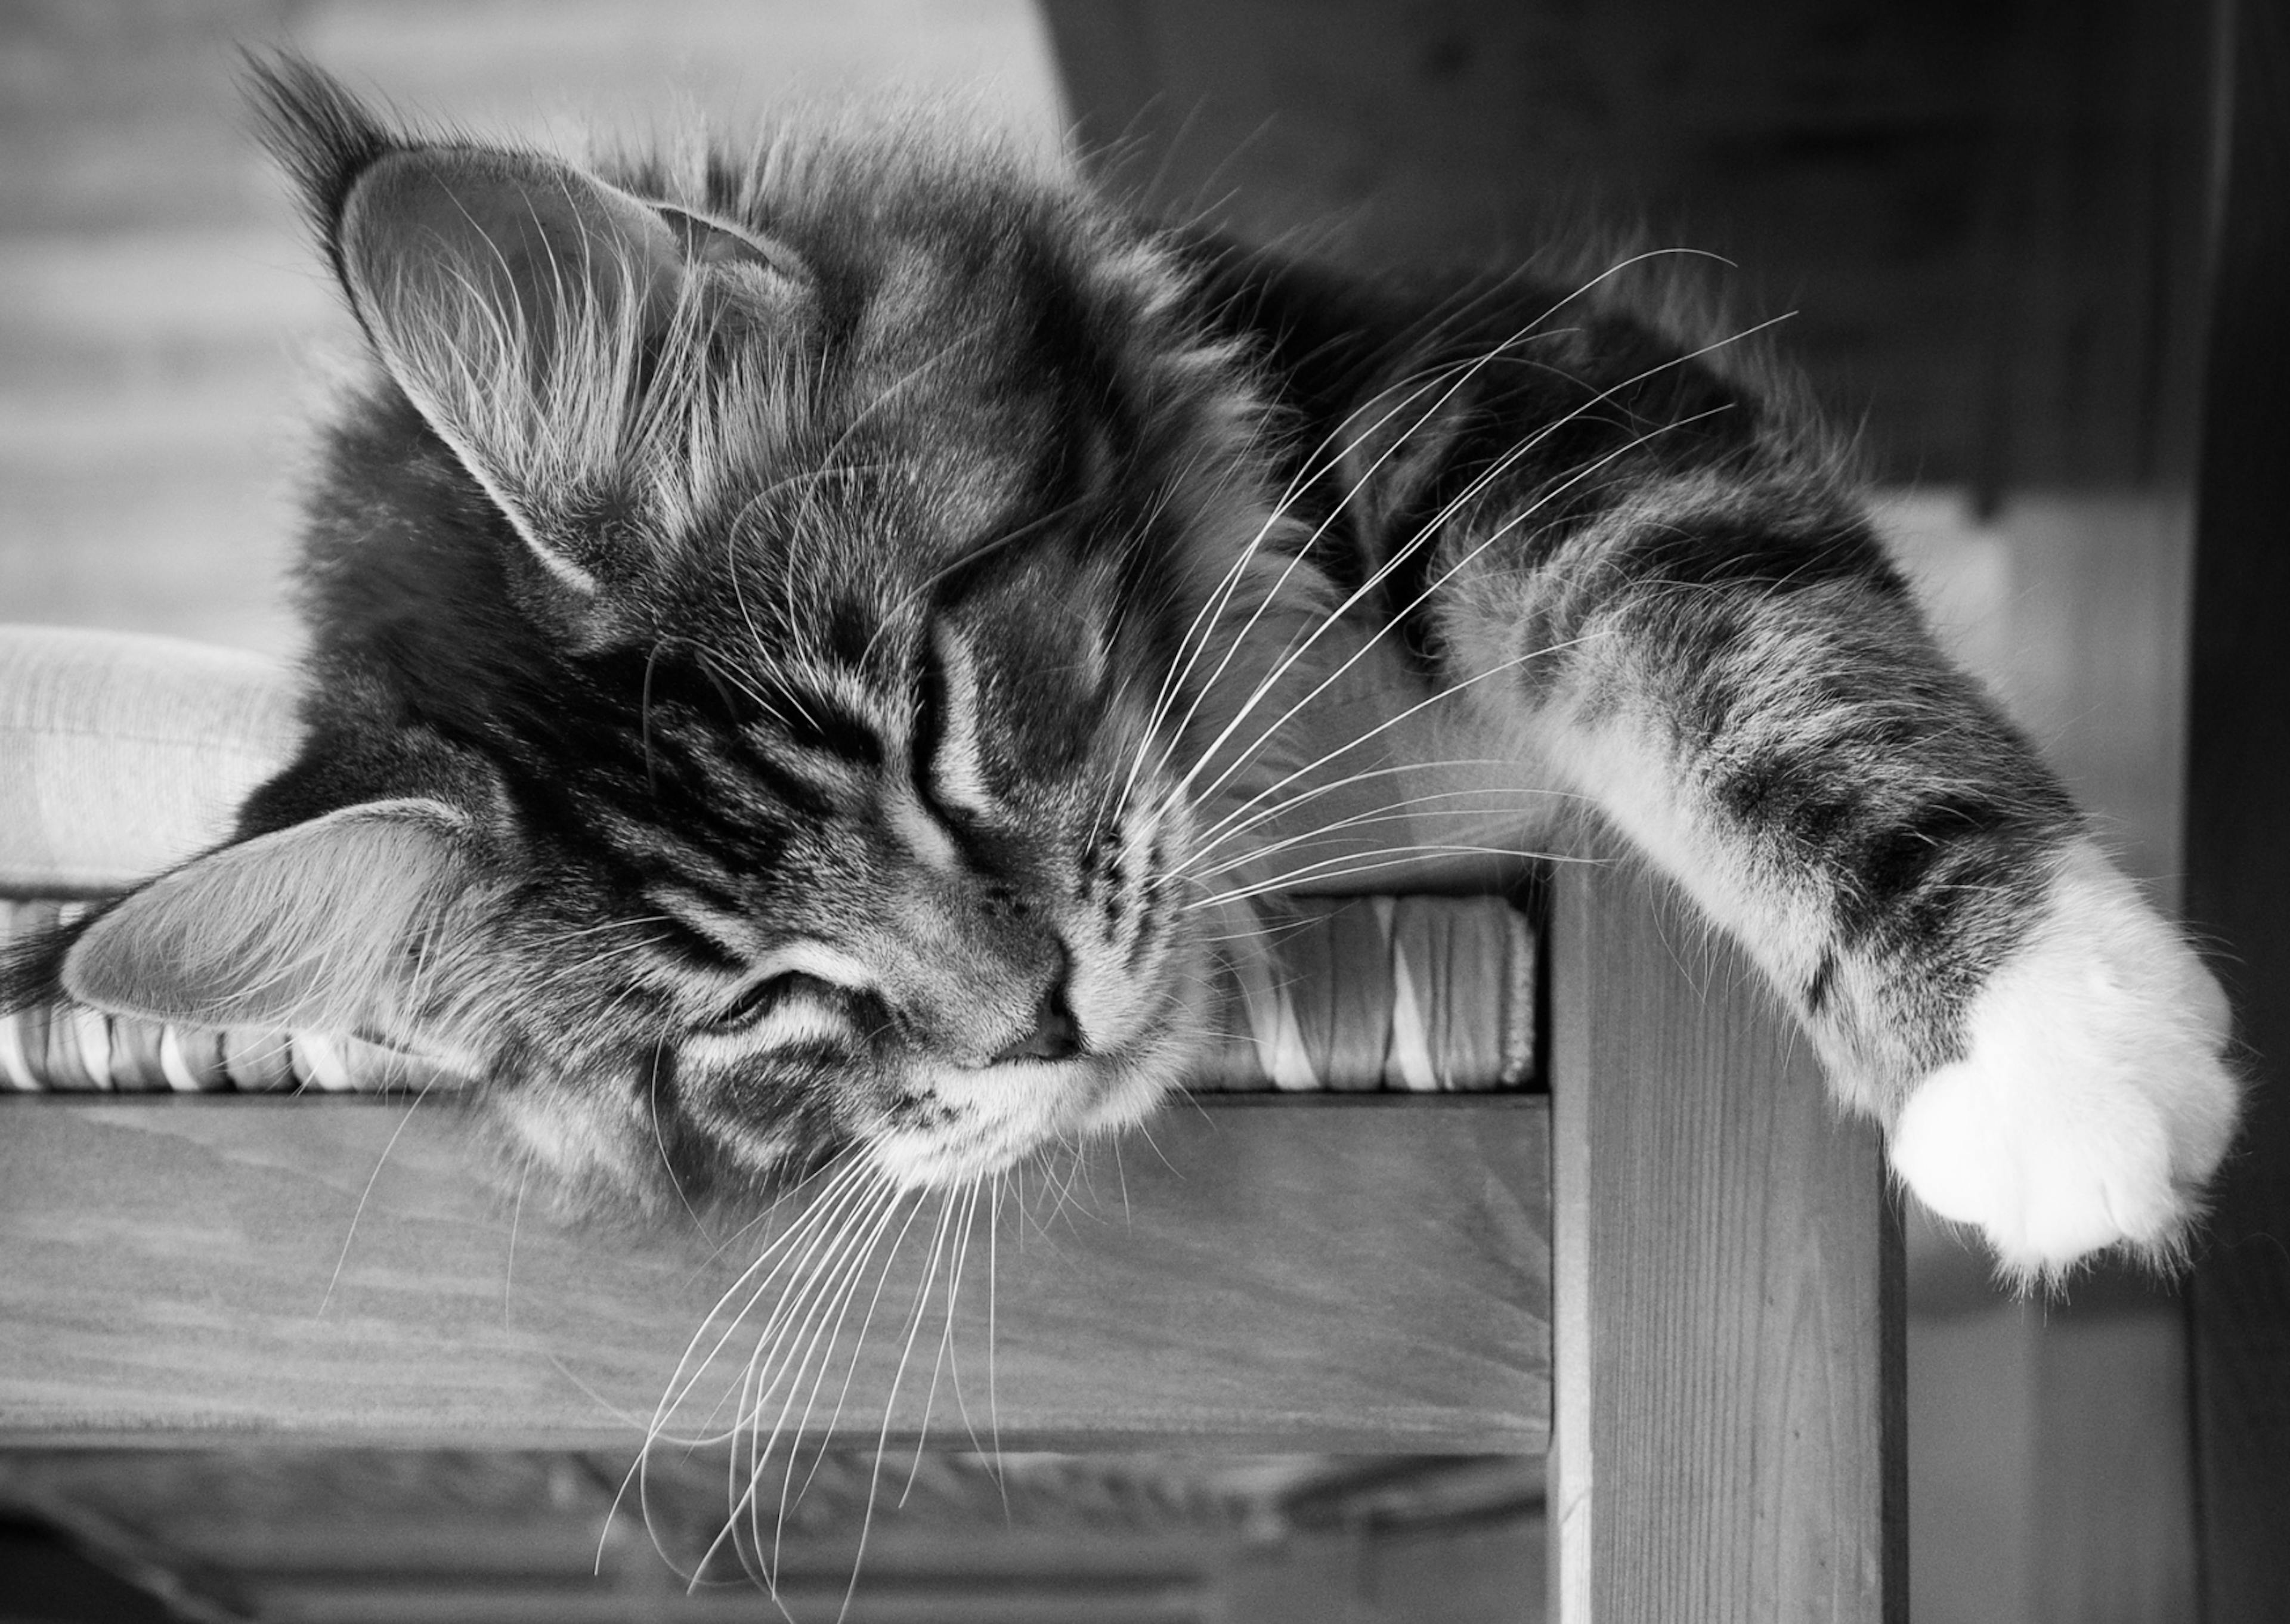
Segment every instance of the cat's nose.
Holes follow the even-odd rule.
[[[1080,1032],[1068,999],[1068,974],[1063,965],[1050,981],[1035,1012],[1031,1029],[992,1056],[995,1064],[1023,1060],[1057,1060],[1069,1059],[1081,1052]]]

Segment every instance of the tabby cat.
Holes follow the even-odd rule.
[[[263,116],[364,338],[368,363],[324,435],[300,578],[311,634],[300,753],[246,802],[231,840],[120,899],[19,970],[17,989],[175,1021],[363,1028],[482,1072],[493,1117],[533,1166],[645,1204],[775,1186],[842,1157],[901,1188],[973,1182],[1048,1144],[1133,1124],[1185,1075],[1237,900],[1309,869],[1339,878],[1374,870],[1373,823],[1437,829],[1432,790],[1313,827],[1327,759],[1355,796],[1389,764],[1391,738],[1510,771],[1514,789],[1451,844],[1524,845],[1568,808],[1590,807],[1742,942],[1818,1045],[1841,1101],[1885,1126],[1894,1167],[1931,1208],[1980,1228],[2006,1270],[2035,1278],[2110,1246],[2170,1260],[2235,1126],[2225,1003],[2201,963],[2101,852],[2057,780],[1984,693],[1939,654],[1830,439],[1725,333],[1686,334],[1605,276],[1397,287],[1341,278],[1195,230],[1162,228],[933,124],[805,131],[580,165],[542,153],[393,127],[313,68],[287,60],[256,69]],[[1313,734],[1314,703],[1364,660],[1394,700],[1357,741]]]

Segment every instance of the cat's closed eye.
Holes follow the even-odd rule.
[[[829,984],[799,972],[782,972],[752,983],[719,1009],[695,1022],[695,1030],[713,1034],[728,1034],[752,1028],[762,1018],[797,996],[807,996],[815,1003],[833,999],[837,990]]]

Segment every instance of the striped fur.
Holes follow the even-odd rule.
[[[1416,846],[1527,848],[1559,806],[1591,806],[1742,940],[1822,1051],[1844,1102],[1897,1131],[1902,1171],[1942,1212],[1981,1227],[2008,1268],[2034,1275],[2119,1243],[2163,1257],[2178,1245],[2236,1116],[2222,1006],[2192,954],[2093,850],[2068,796],[1991,701],[1939,655],[1819,428],[1723,333],[1687,340],[1624,292],[1629,276],[1376,286],[1130,219],[1071,185],[927,127],[803,135],[582,168],[554,156],[388,128],[316,71],[290,62],[260,70],[268,125],[371,347],[372,368],[326,431],[301,577],[314,636],[301,756],[244,807],[240,852],[349,807],[452,820],[451,892],[295,927],[339,951],[248,976],[258,1016],[284,1021],[322,1008],[476,1059],[513,1140],[557,1173],[656,1204],[772,1186],[851,1147],[897,1184],[956,1184],[1144,1114],[1206,1034],[1206,970],[1249,894],[1296,880],[1372,876]],[[345,893],[227,853],[158,881],[42,972],[102,1002],[173,1015],[164,969],[118,970],[135,942],[178,940],[188,905],[268,919]],[[1383,719],[1330,738],[1337,700],[1366,681]],[[400,983],[331,987],[331,961]]]

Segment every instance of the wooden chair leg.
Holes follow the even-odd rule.
[[[1573,1624],[1661,1620],[1905,1621],[1907,1566],[1902,1271],[1899,1227],[1874,1131],[1838,1119],[1813,1056],[1740,960],[1642,875],[1615,865],[1568,864],[1557,878],[1552,930],[1556,1393],[1550,1485],[1552,1617]]]

